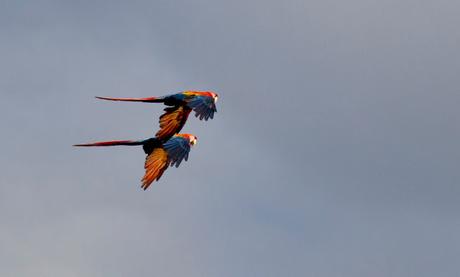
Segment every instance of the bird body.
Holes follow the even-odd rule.
[[[142,179],[142,187],[145,191],[150,186],[153,181],[158,181],[168,167],[169,166],[173,166],[178,167],[183,160],[187,161],[191,147],[196,144],[197,140],[196,136],[189,134],[176,134],[165,142],[157,138],[151,138],[143,140],[134,141],[128,140],[123,140],[107,141],[83,144],[77,144],[73,146],[83,147],[104,146],[117,146],[121,145],[128,146],[138,146],[142,144],[144,151],[147,155],[144,167],[146,171],[144,176]]]
[[[184,91],[184,92],[158,97],[136,98],[123,98],[101,97],[96,96],[96,98],[104,100],[155,103],[164,103],[167,107],[164,109],[165,113],[160,116],[160,130],[156,133],[155,137],[163,142],[167,141],[181,130],[185,124],[191,111],[194,111],[196,116],[201,120],[208,120],[209,118],[213,118],[215,112],[217,112],[216,105],[218,96],[215,92],[201,91]]]

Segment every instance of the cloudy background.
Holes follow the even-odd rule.
[[[460,147],[460,82],[460,5],[458,1],[370,0],[209,1],[25,1],[1,0],[0,5],[0,145],[0,276],[95,276],[328,276],[458,276],[460,272]],[[94,95],[143,97],[173,93],[186,89],[215,90],[221,95],[216,119],[205,123],[191,117],[184,130],[200,137],[187,163],[166,172],[161,181],[145,192],[140,189],[144,157],[140,148],[73,149],[73,143],[110,139],[139,139],[153,136],[162,107],[158,105],[96,101]]]

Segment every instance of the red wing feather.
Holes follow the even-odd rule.
[[[173,107],[169,107],[163,110],[166,112],[161,116],[159,121],[160,125],[160,130],[156,133],[156,137],[164,141],[168,140],[170,138],[174,135],[178,133],[183,127],[191,111],[191,109],[185,106],[175,106]]]
[[[146,171],[144,176],[142,180],[142,187],[145,191],[149,187],[152,182],[156,180],[158,181],[168,166],[168,155],[166,151],[162,148],[155,148],[146,158],[145,165],[144,167]]]

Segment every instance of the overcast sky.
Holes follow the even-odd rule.
[[[214,276],[313,276],[317,277],[418,276],[458,276],[460,272],[460,108],[460,5],[458,1],[373,0],[201,1],[26,1],[0,0],[0,145],[0,276],[33,277]],[[161,180],[144,192],[140,187],[145,157],[141,148],[74,149],[71,144],[108,139],[143,139],[155,134],[162,105],[97,101],[94,96],[142,97],[163,95],[188,90],[215,90],[220,96],[216,117],[207,123],[191,116],[183,131],[198,135],[198,144],[192,149],[188,162],[167,170]]]

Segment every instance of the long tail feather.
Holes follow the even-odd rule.
[[[122,140],[117,140],[113,141],[108,141],[91,143],[83,144],[76,144],[72,146],[76,146],[81,147],[100,146],[114,146],[125,145],[131,146],[138,145],[142,145],[143,143],[142,141],[138,141]]]
[[[138,98],[118,98],[106,97],[94,96],[98,99],[114,101],[121,101],[140,102],[159,103],[160,103],[164,101],[162,98],[163,97],[156,97]]]

